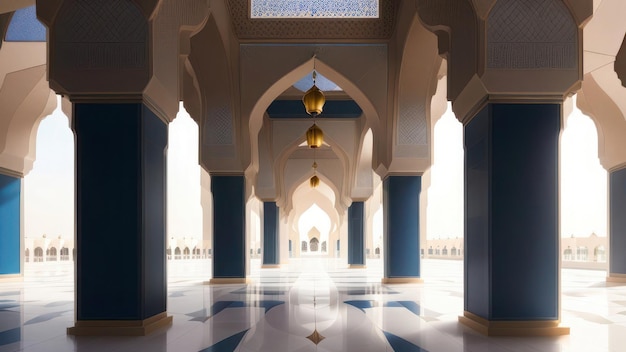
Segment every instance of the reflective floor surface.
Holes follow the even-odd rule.
[[[279,269],[260,269],[258,260],[253,260],[251,266],[252,283],[248,285],[203,285],[211,273],[209,260],[180,260],[168,262],[168,313],[175,319],[172,326],[145,337],[76,337],[66,335],[66,328],[73,325],[74,316],[73,271],[72,263],[27,263],[24,282],[0,282],[0,351],[88,351],[92,352],[153,351],[445,351],[481,352],[493,351],[626,351],[626,287],[605,283],[605,272],[567,269],[562,271],[562,325],[571,327],[571,335],[559,337],[525,338],[485,337],[459,324],[456,317],[463,312],[462,261],[422,260],[423,284],[399,285],[381,285],[382,262],[370,259],[367,269],[350,269],[333,259],[309,258],[295,261]]]

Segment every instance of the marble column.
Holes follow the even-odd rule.
[[[211,189],[213,197],[213,276],[209,283],[215,284],[230,283],[246,283],[247,265],[245,223],[245,180],[243,175],[217,175],[211,175]]]
[[[551,335],[568,334],[569,328],[559,326],[559,295],[558,170],[558,149],[561,124],[561,103],[519,104],[489,103],[476,114],[464,127],[465,155],[465,312],[460,321],[487,335]]]
[[[278,267],[280,263],[279,226],[279,221],[278,217],[279,211],[275,202],[263,202],[263,257],[262,266],[267,268],[272,267]]]
[[[21,219],[22,207],[21,203],[22,191],[22,178],[17,176],[11,176],[0,173],[0,278],[12,277],[21,275],[21,254],[22,250],[21,239]]]
[[[611,170],[609,174],[609,243],[609,271],[607,281],[626,283],[626,216],[623,215],[626,213],[626,167],[621,169]]]
[[[348,265],[352,268],[361,268],[365,267],[365,249],[364,226],[364,202],[353,202],[348,209]]]
[[[68,328],[68,333],[76,335],[144,335],[162,326],[171,324],[172,318],[166,314],[167,294],[165,239],[166,223],[166,151],[168,136],[167,124],[142,103],[75,103],[72,122],[76,140],[76,319],[75,326]]]
[[[383,283],[402,283],[421,282],[420,274],[419,211],[419,204],[421,188],[421,176],[412,175],[398,176],[387,176],[383,181],[384,232],[383,237],[385,254],[384,255],[384,272]]]

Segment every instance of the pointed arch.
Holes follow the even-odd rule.
[[[293,207],[291,203],[292,201],[293,191],[303,182],[302,177],[290,183],[286,178],[287,165],[291,157],[301,143],[305,141],[304,132],[300,137],[294,138],[290,144],[284,148],[274,162],[274,183],[277,190],[277,201],[289,210]],[[322,179],[321,174],[325,177],[327,183],[333,185],[337,201],[341,204],[345,203],[348,204],[351,200],[350,195],[352,187],[350,181],[353,177],[351,172],[355,167],[348,154],[342,146],[331,137],[326,134],[325,141],[330,147],[330,149],[340,162],[341,166],[341,174],[338,180],[331,181],[332,176],[324,174],[323,169],[318,169],[318,176]],[[312,175],[312,171],[309,166],[307,169],[302,171],[309,179]],[[302,159],[308,161],[312,162],[312,159]],[[320,158],[317,163],[321,165]],[[333,159],[324,159],[328,161]]]
[[[300,65],[287,72],[281,77],[267,87],[261,95],[256,100],[251,110],[248,123],[249,127],[250,158],[249,173],[256,174],[259,169],[259,149],[258,136],[264,121],[265,112],[272,101],[288,88],[314,69],[329,79],[336,83],[361,107],[366,122],[363,127],[371,127],[374,131],[374,136],[376,139],[376,133],[379,122],[379,115],[371,100],[353,82],[320,59],[312,57]]]

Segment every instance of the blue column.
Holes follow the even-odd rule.
[[[279,233],[278,222],[279,212],[275,202],[264,202],[263,207],[263,266],[274,266],[279,265],[280,261],[279,256]]]
[[[610,231],[609,240],[609,281],[626,281],[626,215],[626,185],[626,168],[611,171],[609,175],[609,217],[610,221],[609,226]]]
[[[365,263],[364,224],[364,202],[353,202],[348,209],[348,264],[352,267],[363,267]]]
[[[561,115],[561,104],[487,104],[465,127],[465,316],[459,320],[487,334],[523,335],[548,333],[555,334],[568,333],[569,329],[558,327],[559,288],[558,179],[558,149]],[[528,322],[527,327],[511,328],[498,322]]]
[[[166,151],[168,135],[167,125],[142,103],[105,104],[101,103],[74,103],[73,128],[76,138],[76,326],[67,330],[71,334],[100,334],[106,332],[112,334],[145,334],[160,326],[171,324],[171,318],[166,316],[167,290],[165,252],[166,206]],[[110,327],[103,327],[96,321],[107,321]]]
[[[213,196],[213,222],[214,226],[213,241],[213,277],[210,283],[237,283],[245,282],[246,276],[245,217],[245,180],[243,175],[211,175],[211,189]]]
[[[383,282],[390,283],[419,282],[420,278],[419,217],[419,200],[421,189],[421,176],[389,176],[383,180],[384,233],[385,265]]]
[[[0,275],[21,275],[21,194],[22,178],[0,174]]]

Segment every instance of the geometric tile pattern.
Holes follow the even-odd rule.
[[[577,67],[577,28],[569,11],[561,0],[499,0],[491,11],[487,23],[487,68],[522,69],[573,69]]]
[[[402,104],[397,129],[398,137],[397,135],[399,145],[427,145],[427,132],[426,134],[427,124],[424,115],[424,108],[423,104],[414,102],[409,103]]]
[[[232,18],[235,32],[239,39],[269,39],[273,38],[302,39],[336,39],[349,37],[363,39],[379,39],[388,38],[392,35],[399,1],[395,0],[377,0],[378,6],[378,18],[361,18],[357,20],[344,18],[327,18],[317,21],[313,20],[307,21],[293,21],[276,18],[257,19],[251,16],[250,1],[244,0],[228,0],[227,4]],[[356,0],[326,1],[336,8],[348,6],[350,2]],[[299,1],[281,0],[290,8],[301,2]],[[269,4],[274,1],[263,0]],[[360,0],[370,2],[372,0]]]
[[[168,314],[173,316],[173,326],[144,337],[110,337],[66,336],[66,328],[73,325],[74,270],[71,262],[26,263],[24,282],[0,282],[0,351],[80,351],[101,352],[124,351],[357,351],[440,351],[463,352],[496,351],[577,351],[612,352],[622,351],[626,343],[626,289],[622,286],[605,282],[606,273],[602,271],[563,269],[561,273],[561,324],[571,328],[570,336],[533,338],[497,338],[483,336],[457,322],[463,311],[463,262],[459,260],[421,260],[423,284],[383,285],[380,281],[383,272],[382,259],[367,259],[367,269],[348,269],[344,262],[327,258],[291,259],[290,263],[278,269],[261,269],[260,260],[252,259],[250,265],[250,285],[204,285],[211,273],[210,260],[168,260]],[[314,331],[325,338],[306,339]]]
[[[58,16],[64,19],[55,25],[54,37],[58,39],[58,57],[63,58],[57,63],[66,67],[78,69],[131,68],[143,68],[147,61],[147,53],[148,25],[147,21],[137,6],[132,1],[120,0],[101,1],[81,0],[74,0],[63,5]]]
[[[378,0],[345,0],[341,1],[329,0],[251,0],[251,17],[254,18],[378,18]]]

